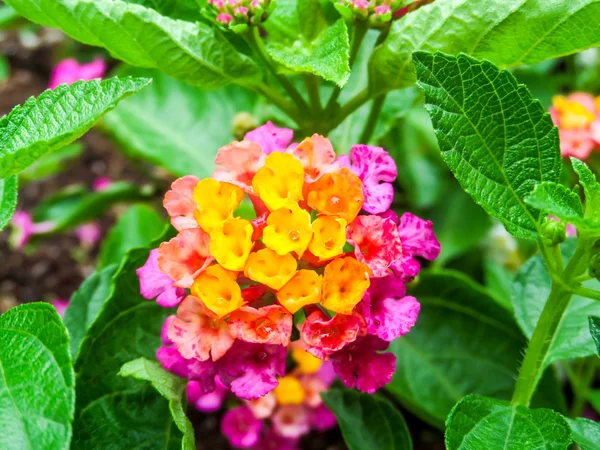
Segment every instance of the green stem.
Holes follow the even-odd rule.
[[[358,54],[363,41],[368,31],[368,27],[359,24],[355,24],[352,30],[351,45],[349,60],[349,66],[352,70],[355,61]],[[336,85],[329,99],[325,108],[325,111],[330,114],[333,110],[341,92],[341,88]]]
[[[260,36],[258,27],[251,27],[251,30],[246,35],[248,43],[256,55],[264,64],[296,104],[299,110],[308,110],[309,106],[304,99],[288,79],[278,73],[269,56],[262,40]]]
[[[310,102],[313,112],[318,114],[320,116],[323,110],[321,102],[319,80],[315,75],[309,74],[303,74],[304,82],[309,95]]]
[[[374,132],[386,98],[386,94],[382,94],[374,99],[371,108],[367,121],[359,139],[359,143],[368,144]]]
[[[370,94],[368,88],[366,88],[354,97],[346,104],[342,107],[336,116],[335,116],[330,124],[330,128],[331,130],[335,128],[343,122],[347,117],[366,103],[370,100]]]
[[[576,250],[564,272],[557,274],[555,267],[547,266],[552,276],[552,288],[528,346],[520,370],[512,400],[513,404],[518,405],[529,406],[533,394],[544,369],[548,352],[573,293],[568,283],[572,278],[578,276],[586,270],[587,262],[588,240],[580,239]]]
[[[583,287],[579,287],[574,289],[573,294],[588,298],[593,300],[600,301],[600,292],[596,291],[595,290]]]

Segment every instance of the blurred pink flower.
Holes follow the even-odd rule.
[[[62,61],[55,66],[52,72],[50,82],[48,88],[53,89],[62,84],[72,84],[80,80],[92,80],[103,76],[107,69],[106,62],[101,57],[97,57],[92,62],[80,64],[74,59],[70,58]]]
[[[572,156],[582,160],[586,159],[593,150],[600,149],[600,97],[595,98],[590,93],[576,92],[567,96],[559,95],[553,97],[550,113],[554,123],[559,129],[559,133],[561,153],[563,157]]]

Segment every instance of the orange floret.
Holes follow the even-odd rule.
[[[354,307],[363,297],[370,284],[369,273],[369,268],[364,264],[351,257],[337,259],[328,264],[325,269],[323,281],[323,288],[322,303],[324,307],[337,313],[344,314],[351,314]]]
[[[307,248],[312,238],[312,231],[309,213],[295,204],[291,204],[286,207],[280,208],[269,215],[267,219],[267,225],[263,231],[263,242],[265,246],[273,250],[280,255],[284,255],[291,252],[296,252],[297,255],[302,255]]]
[[[297,269],[297,261],[291,254],[279,255],[274,251],[268,248],[266,248],[250,254],[245,267],[244,272],[245,276],[252,280],[265,285],[275,290],[281,289],[294,275]]]
[[[194,212],[194,216],[201,228],[210,234],[215,230],[220,228],[224,221],[232,217],[235,210],[240,204],[243,198],[244,194],[243,190],[239,187],[225,182],[220,182],[210,178],[200,180],[194,189],[193,197],[199,209]]]
[[[361,180],[347,168],[342,169],[326,174],[310,185],[307,202],[310,207],[325,215],[345,219],[347,223],[351,223],[361,210],[364,201],[363,188]]]
[[[234,271],[239,271],[243,270],[251,250],[254,244],[252,240],[253,228],[249,221],[241,218],[229,218],[218,228],[211,233],[210,252],[220,265],[226,269]]]
[[[237,273],[229,271],[218,265],[212,265],[199,275],[194,282],[191,288],[192,294],[200,298],[204,305],[220,319],[226,316],[244,305],[240,287],[236,281]]]
[[[277,299],[281,305],[285,307],[290,313],[294,314],[303,307],[309,304],[314,304],[319,302],[321,298],[321,289],[322,279],[320,275],[314,271],[310,270],[300,270],[294,276],[282,289],[277,292]]]
[[[301,162],[291,155],[278,152],[273,152],[266,159],[264,167],[258,170],[252,181],[252,186],[254,191],[265,204],[270,211],[274,211],[287,205],[303,199],[304,170]]]
[[[346,226],[347,224],[345,220],[328,216],[323,216],[318,218],[312,223],[313,237],[309,245],[310,252],[321,260],[331,259],[342,254],[344,246],[346,242]]]

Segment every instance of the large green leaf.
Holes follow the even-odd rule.
[[[38,97],[29,99],[24,105],[15,107],[9,115],[0,120],[0,179],[19,173],[32,164],[40,157],[74,141],[82,135],[105,113],[114,107],[119,100],[140,90],[151,81],[147,79],[123,78],[114,77],[100,82],[96,80],[88,81],[80,81],[72,85],[62,85],[53,90],[47,90]]]
[[[497,303],[487,291],[459,272],[446,270],[421,273],[419,283],[412,293],[422,305],[417,323],[411,332],[391,343],[391,349],[397,358],[396,372],[387,390],[417,415],[440,428],[451,409],[464,395],[474,393],[508,400],[512,394],[523,349],[526,343],[524,338],[508,311]],[[544,395],[546,403],[536,403],[562,410],[561,400]],[[551,384],[556,392],[557,384],[549,372],[540,390]]]
[[[78,225],[92,220],[102,216],[108,208],[117,203],[138,200],[144,198],[147,194],[139,189],[138,187],[126,182],[113,182],[105,190],[91,192],[80,185],[73,185],[51,196],[40,203],[33,212],[33,218],[35,222],[53,222],[54,226],[50,233],[58,233],[73,228]]]
[[[477,395],[469,395],[461,400],[453,409],[446,422],[446,449],[451,450],[522,450],[526,449],[545,450],[566,450],[571,442],[571,432],[565,420],[560,414],[548,409],[529,409],[523,406],[515,406],[507,402]]]
[[[579,418],[575,420],[571,419],[566,419],[571,429],[574,442],[583,450],[598,450],[600,443],[600,424],[591,420],[583,418]]]
[[[506,70],[500,70],[489,62],[477,60],[465,55],[453,56],[437,53],[418,52],[413,55],[420,85],[425,94],[426,104],[434,126],[443,157],[465,191],[490,214],[498,218],[512,234],[518,237],[536,239],[540,212],[526,205],[524,199],[539,182],[546,181],[557,182],[560,174],[561,164],[557,130],[539,102]]]
[[[324,402],[335,415],[349,450],[412,450],[412,440],[406,424],[400,412],[386,399],[377,395],[370,395],[346,389],[333,389],[322,394]]]
[[[145,205],[140,204],[132,206],[120,217],[103,242],[98,259],[98,268],[102,268],[114,264],[119,265],[122,261],[128,251],[134,248],[147,246],[152,242],[161,234],[165,227],[166,223],[155,210]]]
[[[0,448],[37,450],[42,448],[52,450],[69,448],[72,432],[71,424],[74,414],[74,374],[69,349],[69,338],[61,319],[51,305],[43,303],[33,303],[12,308],[0,317]]]
[[[80,346],[77,360],[75,364],[77,386],[76,417],[73,436],[75,448],[110,448],[117,441],[122,448],[181,448],[181,434],[173,424],[167,401],[145,384],[137,380],[118,376],[119,369],[127,362],[140,357],[155,359],[155,353],[160,344],[160,333],[163,322],[169,312],[156,304],[143,298],[139,292],[139,282],[135,271],[144,264],[151,248],[131,250],[113,280],[114,287],[96,319],[88,331]]]
[[[80,344],[86,333],[98,315],[104,303],[112,293],[113,285],[113,277],[119,267],[116,265],[112,265],[94,273],[87,278],[76,292],[72,296],[64,315],[64,322],[71,338],[70,347],[73,360],[77,357]]]
[[[600,356],[600,316],[589,316],[588,321],[589,319],[589,325],[590,333],[596,346],[598,356]]]
[[[153,77],[153,85],[138,96],[130,98],[122,103],[103,119],[104,126],[129,156],[145,160],[164,168],[174,175],[179,176],[193,174],[199,177],[206,177],[211,175],[214,168],[214,158],[219,148],[235,139],[232,133],[232,122],[237,113],[244,112],[255,113],[256,95],[236,86],[230,86],[220,90],[208,92],[173,79],[157,71],[138,71],[133,72]]]
[[[18,179],[16,175],[14,175],[0,180],[0,232],[9,223],[16,208],[18,191]]]
[[[464,53],[481,58],[485,58],[502,67],[531,64],[600,45],[600,38],[597,31],[600,27],[600,4],[595,0],[546,1],[542,0],[496,0],[492,2],[483,0],[437,0],[433,4],[424,6],[395,22],[386,41],[374,52],[371,62],[371,72],[370,87],[373,92],[392,90],[414,84],[415,78],[410,55],[417,50],[433,51],[437,50],[452,54]]]
[[[165,16],[177,19],[185,20],[191,22],[202,19],[201,9],[199,4],[194,0],[124,0],[125,2],[145,6],[153,9]]]
[[[186,390],[187,380],[178,377],[162,368],[157,361],[151,361],[145,358],[139,358],[125,364],[120,370],[119,375],[127,377],[128,376],[141,380],[149,381],[162,396],[169,401],[169,405],[173,419],[175,423],[183,434],[183,439],[182,446],[183,450],[195,450],[195,444],[194,431],[185,411],[185,402],[184,397]]]
[[[512,311],[511,294],[511,288],[515,275],[515,273],[497,262],[489,256],[486,256],[483,262],[483,272],[485,284],[490,293],[497,301],[501,305]]]
[[[273,59],[287,68],[297,72],[305,72],[317,75],[342,87],[346,84],[350,75],[349,59],[350,55],[350,46],[347,26],[344,20],[340,19],[333,25],[325,29],[314,41],[310,42],[303,39],[299,39],[292,43],[286,42],[275,42],[268,45],[267,50]]]
[[[550,347],[545,364],[548,365],[555,361],[589,356],[595,354],[596,350],[593,340],[588,329],[588,316],[592,314],[600,315],[600,302],[574,295],[569,304]],[[531,337],[550,293],[552,280],[544,264],[542,256],[538,254],[529,259],[520,269],[516,276],[513,286],[512,302],[515,316],[519,325],[527,337]],[[567,260],[572,255],[576,244],[575,240],[568,240],[563,246],[563,255]],[[600,289],[600,283],[596,280],[591,280],[584,283],[585,286],[596,290]]]
[[[7,0],[9,4],[31,21],[50,27],[60,28],[71,37],[88,45],[104,47],[116,58],[135,66],[160,69],[171,76],[207,89],[215,89],[233,82],[244,84],[260,81],[260,70],[252,60],[238,52],[217,29],[201,22],[192,23],[163,16],[153,9],[119,0]]]

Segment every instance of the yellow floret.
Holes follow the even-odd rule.
[[[194,282],[191,289],[192,295],[199,297],[205,306],[216,315],[219,319],[224,317],[244,305],[241,293],[241,289],[236,281],[237,273],[229,271],[218,265],[212,265],[199,275]]]
[[[273,152],[266,159],[264,167],[260,168],[252,180],[252,186],[254,191],[261,199],[270,211],[274,211],[287,205],[303,199],[304,171],[302,163],[291,155],[279,152]]]
[[[369,267],[353,258],[347,257],[336,259],[327,265],[324,272],[323,282],[322,303],[324,307],[337,313],[344,314],[351,314],[354,307],[363,297],[370,284],[369,273]]]
[[[220,265],[226,269],[234,271],[239,271],[243,270],[251,250],[254,244],[252,240],[253,228],[249,221],[241,218],[230,218],[223,222],[221,226],[213,231],[210,242],[210,252]]]
[[[318,303],[321,299],[321,289],[322,279],[320,275],[314,271],[304,269],[297,272],[291,280],[282,288],[277,293],[277,299],[281,305],[285,307],[290,313],[294,314],[303,307],[309,304],[313,304]]]
[[[266,248],[250,254],[244,270],[245,276],[252,280],[265,285],[275,290],[281,289],[294,275],[297,269],[297,260],[290,254],[280,255],[268,248]]]
[[[284,255],[291,252],[295,252],[299,257],[305,252],[312,238],[312,231],[309,213],[295,204],[291,204],[287,207],[283,207],[270,214],[267,219],[267,225],[263,231],[263,242],[265,246],[273,250],[280,255]]]
[[[318,218],[312,223],[313,237],[309,245],[310,252],[321,260],[331,259],[342,254],[344,246],[346,242],[346,226],[347,224],[345,220],[328,216],[323,216]]]
[[[274,395],[279,405],[299,405],[303,403],[305,398],[305,392],[299,380],[294,375],[289,375],[279,379],[279,384],[274,390]]]

